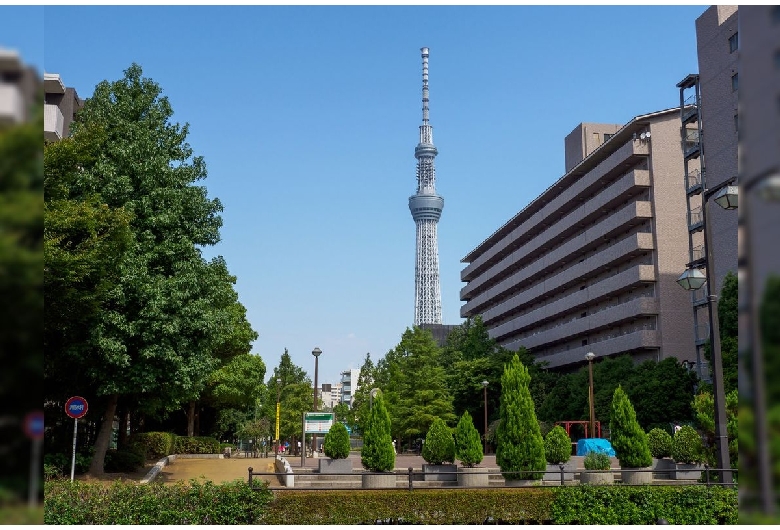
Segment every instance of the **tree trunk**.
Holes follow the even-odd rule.
[[[112,394],[109,398],[103,417],[94,447],[94,453],[89,470],[89,474],[93,476],[98,476],[104,474],[104,466],[105,456],[110,442],[114,417],[116,410],[119,394]]]
[[[196,403],[195,421],[194,434],[194,435],[199,436],[200,436],[200,424],[201,414],[202,408]]]
[[[188,415],[187,413],[188,418],[187,437],[193,437],[194,435],[195,408],[196,402],[194,401],[189,401]]]

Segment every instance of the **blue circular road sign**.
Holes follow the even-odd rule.
[[[86,400],[82,397],[78,396],[74,396],[69,399],[66,403],[65,408],[66,414],[70,417],[76,419],[83,417],[87,413],[88,409],[88,404]]]
[[[43,438],[44,430],[44,416],[42,411],[33,411],[26,415],[24,422],[24,430],[26,435],[31,439],[38,440]]]

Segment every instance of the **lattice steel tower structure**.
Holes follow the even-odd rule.
[[[415,149],[415,156],[417,160],[417,193],[409,198],[409,208],[416,225],[415,297],[415,308],[414,325],[429,324],[441,324],[441,300],[437,235],[437,226],[443,207],[443,198],[435,193],[435,171],[434,160],[437,154],[437,150],[433,143],[433,132],[429,120],[428,62],[429,48],[421,48],[423,72],[422,103],[423,117],[422,124],[419,128],[419,142]]]

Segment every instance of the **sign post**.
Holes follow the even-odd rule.
[[[327,434],[334,422],[334,413],[328,412],[303,412],[303,439],[304,445],[302,453],[301,466],[305,466],[305,440],[306,434]],[[313,457],[317,448],[312,446]]]
[[[77,442],[77,431],[78,419],[83,417],[88,412],[88,403],[84,398],[77,396],[69,398],[65,405],[66,414],[70,417],[74,419],[74,429],[72,449],[71,483],[74,481],[76,448]]]
[[[24,422],[24,429],[25,433],[32,441],[29,489],[28,501],[31,508],[37,504],[39,481],[38,477],[41,457],[41,449],[44,432],[44,416],[42,411],[33,411],[26,415]]]

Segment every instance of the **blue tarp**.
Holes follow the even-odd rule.
[[[607,439],[595,438],[586,438],[578,440],[577,445],[577,456],[585,456],[590,452],[594,452],[603,453],[611,457],[617,456],[611,444]]]

